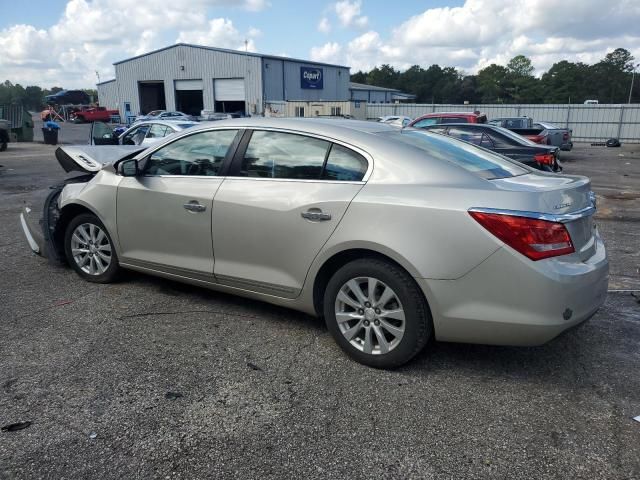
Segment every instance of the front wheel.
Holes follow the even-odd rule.
[[[65,235],[65,252],[69,263],[79,276],[88,281],[98,283],[109,283],[117,277],[120,269],[116,252],[111,239],[106,229],[97,216],[88,213],[79,215],[72,219],[67,227]]]
[[[327,326],[335,340],[346,353],[359,362],[377,368],[394,368],[407,362],[423,349],[432,334],[432,319],[423,294],[411,276],[394,264],[383,260],[368,258],[353,261],[338,270],[329,281],[324,295],[324,313]]]

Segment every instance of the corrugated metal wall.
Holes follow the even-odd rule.
[[[612,105],[605,104],[591,105],[558,104],[554,105],[536,104],[506,105],[499,104],[493,105],[415,104],[377,104],[369,103],[367,107],[367,118],[371,119],[387,115],[406,115],[414,118],[426,113],[437,112],[462,112],[479,110],[491,118],[514,116],[529,116],[536,120],[549,122],[573,129],[573,141],[602,141],[614,137],[628,143],[640,143],[640,104],[622,105],[618,104]]]
[[[283,60],[266,57],[262,60],[263,68],[265,101],[345,101],[349,100],[349,69],[347,68],[316,64],[312,62],[304,63],[291,60]],[[323,89],[301,89],[300,67],[311,67],[323,69]]]
[[[119,109],[118,95],[117,84],[115,80],[99,83],[96,87],[98,94],[98,101],[100,105],[105,107],[109,109]]]
[[[260,57],[180,45],[114,65],[115,66],[118,94],[119,107],[123,116],[123,104],[130,101],[133,114],[138,114],[140,110],[138,81],[160,81],[164,82],[166,106],[167,110],[175,110],[175,87],[174,80],[190,80],[201,79],[203,83],[203,99],[204,109],[214,110],[214,95],[213,80],[217,78],[245,78],[246,105],[248,113],[262,113],[262,73]]]

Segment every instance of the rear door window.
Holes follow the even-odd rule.
[[[149,131],[146,138],[162,138],[167,135],[167,127],[163,125],[157,124],[153,124],[149,130]]]
[[[269,131],[253,131],[242,161],[238,176],[264,178],[297,179],[319,179],[323,168],[324,162],[330,143],[326,141],[302,135]]]

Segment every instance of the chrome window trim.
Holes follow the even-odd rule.
[[[183,134],[165,141],[160,141],[155,143],[150,147],[134,157],[137,161],[152,155],[161,148],[173,142],[194,134],[218,130],[232,130],[271,131],[301,135],[315,138],[343,146],[360,154],[364,157],[368,164],[367,169],[362,179],[356,183],[366,183],[369,179],[373,171],[374,165],[373,157],[366,151],[357,146],[351,144],[342,140],[306,131],[275,127],[241,125],[228,126],[214,126],[207,128],[200,128],[196,130],[186,129],[182,130]],[[286,180],[303,181],[294,179],[269,179],[272,180]],[[334,182],[344,183],[348,182],[338,180]],[[246,177],[227,177],[230,178],[248,178]],[[313,181],[323,181],[321,180],[310,180]]]
[[[334,180],[312,179],[297,179],[279,178],[257,177],[229,176],[199,175],[143,175],[144,178],[179,178],[183,179],[187,178],[204,179],[218,179],[223,180],[227,179],[232,180],[263,181],[290,182],[319,183],[342,184],[364,185],[366,181],[348,181]]]
[[[537,212],[489,208],[475,207],[468,209],[468,212],[490,213],[491,214],[506,215],[530,218],[560,223],[566,223],[594,215],[596,211],[596,207],[593,204],[580,210],[574,212],[562,214],[552,214]]]

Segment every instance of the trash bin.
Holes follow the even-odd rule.
[[[60,127],[56,122],[50,121],[44,122],[44,128],[42,128],[43,135],[45,144],[56,145],[58,141],[58,134]]]
[[[54,129],[42,128],[43,135],[45,144],[54,145],[56,145],[58,141],[58,129]]]

